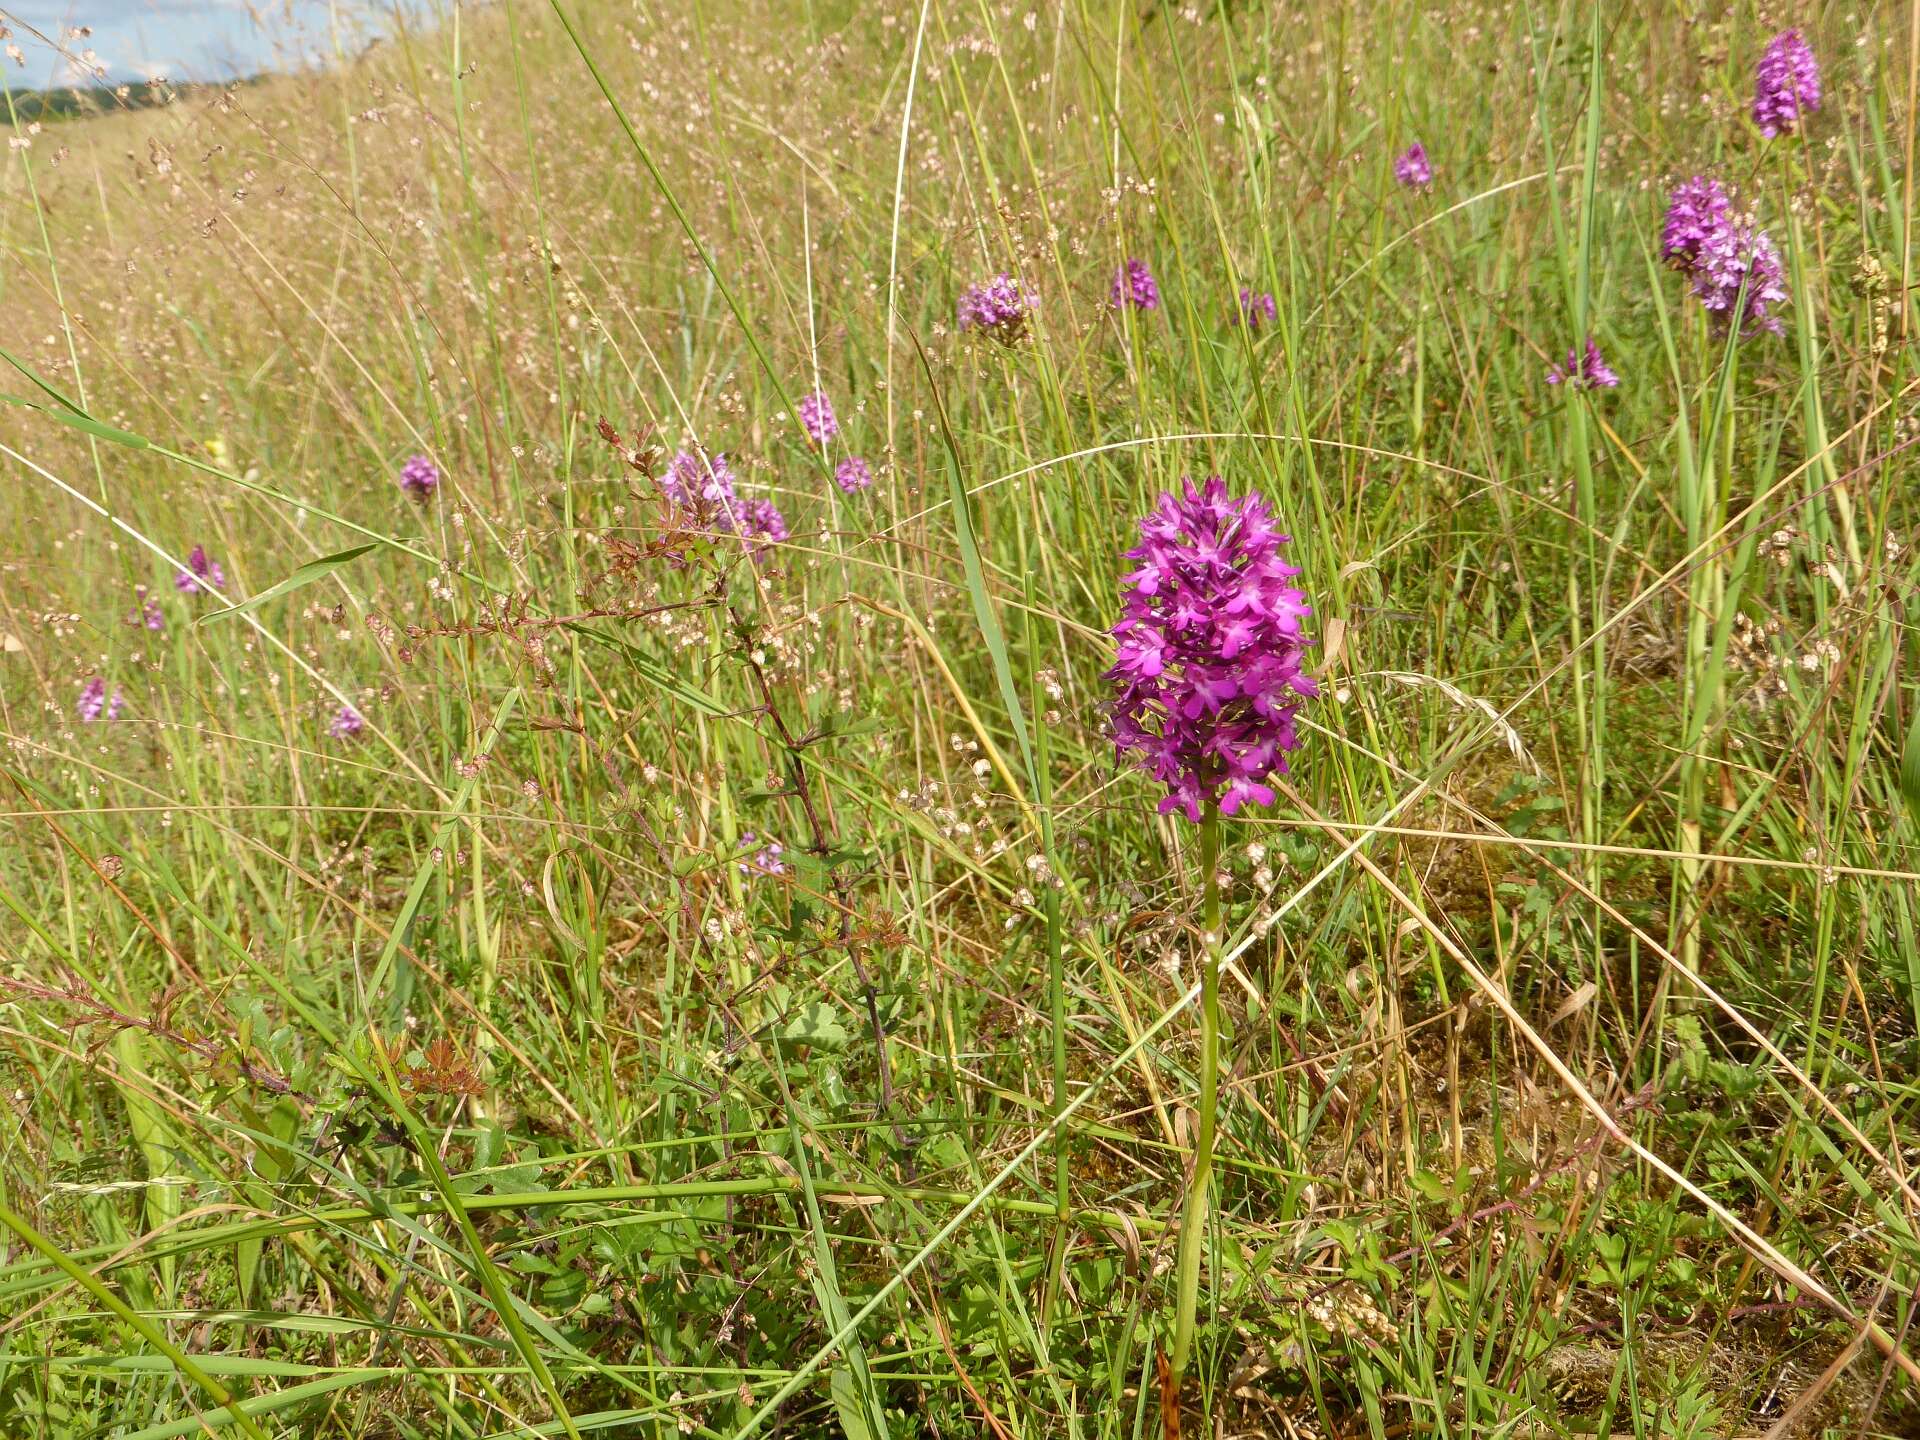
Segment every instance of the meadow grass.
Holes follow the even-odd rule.
[[[1802,16],[1826,93],[1799,133],[1767,140],[1748,118],[1755,62],[1784,17],[1750,4],[1499,5],[683,0],[623,7],[509,0],[396,28],[334,69],[61,119],[9,92],[12,148],[1,167],[0,830],[0,1436],[1050,1436],[1915,1435],[1920,1152],[1905,1136],[1920,1055],[1920,730],[1908,620],[1916,576],[1913,136],[1920,30],[1891,4]],[[1139,517],[1184,476],[1216,473],[1273,505],[1314,602],[1316,698],[1275,803],[1197,828],[1109,740],[1113,625]],[[1716,327],[1660,252],[1669,185],[1714,173],[1779,246],[1782,334]],[[672,454],[724,453],[739,497],[777,505],[787,534],[766,546],[661,493]],[[1039,302],[1011,344],[955,323],[963,292],[1005,272]],[[1114,308],[1109,284],[1129,257],[1158,277],[1158,309]],[[1590,335],[1621,384],[1547,383]],[[809,393],[831,397],[840,430],[820,444],[798,419]],[[1431,183],[1400,184],[1393,161],[1419,140]],[[857,454],[875,482],[849,494],[832,477]],[[425,496],[398,483],[416,454],[438,479]]]

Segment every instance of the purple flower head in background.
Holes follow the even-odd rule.
[[[357,738],[363,730],[365,722],[362,716],[351,705],[342,705],[330,720],[328,727],[328,734],[336,739],[348,740]]]
[[[1266,780],[1287,770],[1285,753],[1298,747],[1296,712],[1302,697],[1318,694],[1317,683],[1302,670],[1307,644],[1301,625],[1312,612],[1305,593],[1290,582],[1301,572],[1281,557],[1290,537],[1278,532],[1267,504],[1260,495],[1231,496],[1222,478],[1213,475],[1200,488],[1188,477],[1179,495],[1165,493],[1140,524],[1141,544],[1127,553],[1140,567],[1124,578],[1123,614],[1114,627],[1118,659],[1106,676],[1116,687],[1111,729],[1117,749],[1167,786],[1160,813],[1179,810],[1198,823],[1206,805],[1216,802],[1227,815],[1249,802],[1270,806],[1276,797]]]
[[[1110,294],[1110,306],[1116,310],[1129,306],[1142,310],[1154,310],[1160,307],[1160,293],[1156,281],[1146,263],[1136,258],[1129,258],[1119,269],[1113,278]]]
[[[695,527],[716,534],[737,534],[758,545],[785,541],[789,532],[783,516],[770,501],[755,497],[742,498],[736,493],[733,475],[723,454],[701,455],[682,450],[673,457],[659,483],[666,498]]]
[[[1694,266],[1704,243],[1731,222],[1733,202],[1717,178],[1696,176],[1676,186],[1670,194],[1662,233],[1661,258],[1676,268],[1689,272]]]
[[[979,329],[1004,344],[1014,344],[1025,332],[1028,317],[1037,307],[1037,300],[1012,276],[1003,273],[986,282],[972,286],[961,297],[956,311],[960,330]]]
[[[1256,292],[1242,287],[1238,299],[1238,314],[1241,322],[1250,328],[1257,330],[1262,323],[1273,323],[1277,317],[1277,306],[1273,294],[1266,292]]]
[[[183,593],[197,593],[207,589],[223,589],[225,584],[225,573],[219,562],[209,559],[203,546],[197,544],[188,556],[188,569],[178,572],[175,579],[176,588]]]
[[[1727,192],[1716,178],[1695,176],[1672,190],[1662,233],[1662,258],[1689,277],[1693,292],[1720,328],[1737,324],[1743,336],[1762,329],[1780,333],[1783,322],[1769,309],[1789,299],[1784,267],[1772,239],[1748,216],[1737,215]]]
[[[121,688],[116,685],[109,696],[105,682],[100,676],[94,676],[84,686],[76,703],[76,712],[82,721],[90,723],[105,719],[111,721],[120,719],[124,710],[124,698]]]
[[[1770,138],[1796,131],[1802,114],[1820,109],[1822,92],[1818,62],[1798,28],[1786,30],[1772,37],[1757,67],[1752,117],[1763,135]]]
[[[1423,189],[1430,185],[1432,180],[1432,168],[1423,144],[1417,141],[1394,160],[1393,170],[1396,180],[1403,186],[1416,189]]]
[[[839,426],[829,398],[822,392],[814,392],[802,398],[797,407],[799,419],[807,434],[818,444],[824,445],[831,441],[838,432]]]
[[[421,500],[429,499],[435,492],[441,480],[439,469],[433,460],[425,454],[414,454],[403,464],[398,477],[400,488],[409,495]]]
[[[1590,338],[1586,343],[1584,353],[1574,350],[1569,350],[1564,368],[1557,366],[1549,368],[1546,378],[1548,385],[1568,384],[1575,389],[1615,388],[1619,383],[1619,375],[1607,365],[1595,341]]]
[[[778,840],[769,840],[750,857],[739,862],[738,867],[742,875],[770,877],[784,874],[787,868],[783,862],[784,846]],[[760,844],[756,833],[748,832],[741,836],[741,844],[750,849]]]
[[[144,585],[135,585],[135,608],[126,616],[126,623],[135,626],[142,626],[152,632],[165,632],[164,614],[159,602]]]
[[[835,483],[842,492],[850,495],[869,488],[874,481],[868,461],[858,456],[849,456],[838,463],[834,472]]]

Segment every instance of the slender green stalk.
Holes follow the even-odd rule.
[[[1195,1157],[1180,1224],[1177,1276],[1176,1325],[1170,1364],[1176,1385],[1184,1374],[1190,1356],[1197,1315],[1199,1275],[1216,1129],[1217,1079],[1219,1040],[1219,977],[1223,936],[1220,893],[1216,878],[1219,854],[1219,816],[1217,804],[1210,801],[1200,827],[1203,940],[1201,1010],[1200,1094]]]

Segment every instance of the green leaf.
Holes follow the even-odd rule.
[[[236,605],[212,612],[199,618],[195,623],[203,624],[254,609],[273,599],[318,581],[379,546],[379,542],[370,542],[307,562],[286,578]]]
[[[844,1049],[851,1038],[836,1009],[822,1001],[814,1001],[792,1013],[781,1028],[781,1037],[789,1043],[802,1043],[828,1050]]]
[[[1920,706],[1916,706],[1914,716],[1905,738],[1899,775],[1899,788],[1917,825],[1920,825]]]
[[[846,1440],[872,1440],[857,1382],[851,1370],[840,1368],[833,1371],[830,1380],[830,1393]]]

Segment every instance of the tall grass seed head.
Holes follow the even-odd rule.
[[[1277,797],[1266,781],[1287,769],[1286,754],[1299,746],[1295,714],[1302,698],[1318,694],[1318,685],[1303,669],[1308,643],[1301,626],[1313,610],[1304,591],[1290,582],[1301,572],[1282,557],[1290,537],[1279,532],[1266,501],[1257,494],[1234,497],[1217,474],[1198,487],[1189,476],[1179,494],[1167,493],[1140,523],[1141,543],[1126,555],[1139,564],[1124,580],[1123,612],[1114,629],[1118,655],[1106,678],[1115,686],[1111,733],[1121,758],[1130,758],[1167,787],[1159,812],[1180,811],[1196,823],[1210,802],[1232,815],[1244,804],[1272,805]]]

